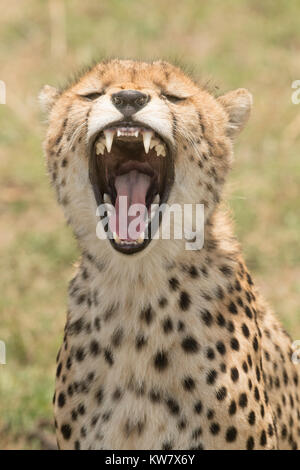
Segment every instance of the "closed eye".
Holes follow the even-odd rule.
[[[92,92],[94,93],[89,93],[85,95],[80,95],[81,97],[90,101],[93,101],[97,99],[103,95],[103,92]]]
[[[185,100],[187,98],[176,96],[177,95],[172,95],[164,93],[161,95],[166,98],[169,101],[173,103],[178,103]]]

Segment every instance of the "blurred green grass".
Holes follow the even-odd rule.
[[[150,59],[157,58],[180,61],[191,69],[200,82],[209,80],[219,93],[238,87],[248,87],[254,96],[254,111],[248,126],[236,144],[236,161],[230,177],[227,192],[245,257],[263,292],[293,336],[300,339],[300,318],[299,295],[300,261],[299,238],[300,224],[299,207],[300,169],[300,107],[291,103],[291,82],[300,78],[299,49],[300,45],[299,26],[300,5],[298,0],[258,1],[212,0],[208,2],[193,0],[180,1],[110,0],[67,1],[57,0],[10,0],[1,14],[0,77],[7,85],[7,105],[0,105],[0,211],[1,217],[0,250],[1,261],[0,338],[7,344],[7,366],[0,365],[0,448],[38,448],[40,443],[26,438],[40,420],[52,418],[51,400],[53,391],[55,357],[62,336],[66,306],[66,290],[78,252],[70,231],[66,226],[48,183],[41,146],[44,129],[37,103],[38,90],[46,83],[59,85],[78,68],[94,59],[113,56]]]

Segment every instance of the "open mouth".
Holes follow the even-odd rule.
[[[101,215],[102,221],[109,221],[104,228],[113,247],[120,252],[127,254],[132,254],[142,250],[149,244],[160,223],[159,206],[167,201],[174,179],[173,155],[171,144],[152,129],[136,122],[121,121],[110,125],[100,131],[92,143],[89,166],[90,179],[93,187],[97,205],[105,204],[106,209],[105,217]]]

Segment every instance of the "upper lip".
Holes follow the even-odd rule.
[[[89,151],[91,152],[95,144],[95,143],[103,131],[110,128],[119,127],[139,127],[150,130],[154,132],[159,135],[162,140],[164,141],[167,146],[169,152],[174,153],[174,150],[173,145],[170,140],[166,136],[162,136],[158,131],[144,123],[139,121],[134,120],[117,120],[119,121],[114,121],[108,124],[97,131],[94,136],[90,140],[90,147]]]

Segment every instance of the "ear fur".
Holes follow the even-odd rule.
[[[245,89],[242,88],[229,92],[217,98],[219,102],[224,108],[228,115],[227,135],[232,138],[236,137],[244,127],[248,120],[252,106],[253,99],[251,93]]]
[[[49,113],[55,102],[59,96],[59,91],[55,88],[51,86],[47,85],[45,85],[40,92],[38,96],[40,106],[43,112],[48,113]]]

